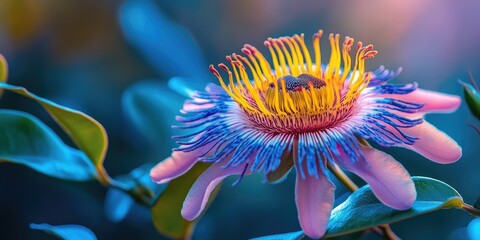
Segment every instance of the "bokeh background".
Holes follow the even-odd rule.
[[[208,64],[224,62],[226,53],[239,52],[244,43],[250,43],[266,53],[263,42],[266,38],[303,33],[310,36],[319,29],[353,37],[366,43],[373,43],[380,54],[367,64],[372,70],[381,64],[392,69],[402,66],[405,71],[394,81],[401,83],[416,81],[421,87],[457,95],[464,95],[457,79],[467,80],[468,69],[480,80],[480,34],[479,23],[480,1],[441,1],[427,0],[383,1],[379,0],[353,1],[228,0],[139,0],[141,7],[130,7],[133,1],[93,0],[73,1],[51,0],[0,0],[0,52],[7,58],[10,68],[9,83],[26,87],[33,92],[64,105],[86,112],[104,125],[109,135],[110,145],[105,164],[107,171],[113,176],[124,174],[146,162],[157,162],[168,156],[173,143],[169,136],[158,137],[159,141],[152,145],[130,125],[128,114],[122,109],[122,93],[130,86],[145,79],[164,84],[173,77],[179,76],[196,88],[216,79],[208,73]],[[28,229],[28,224],[46,222],[53,225],[70,224],[81,224],[93,230],[99,239],[163,239],[154,229],[146,209],[136,206],[122,222],[115,223],[106,218],[104,212],[105,189],[96,182],[76,183],[49,178],[22,166],[2,163],[0,167],[0,239],[44,239],[45,235]],[[240,239],[299,230],[294,201],[294,177],[290,176],[282,185],[262,184],[262,176],[245,177],[239,185],[232,187],[233,179],[229,179],[195,230],[194,239]],[[456,163],[449,165],[435,164],[414,153],[404,149],[390,149],[386,150],[405,165],[411,174],[432,177],[447,182],[459,191],[467,203],[473,203],[480,194],[480,135],[466,123],[478,124],[463,103],[459,110],[452,114],[427,116],[428,120],[455,139],[463,148],[463,157]],[[391,225],[395,232],[404,239],[466,239],[465,229],[473,217],[459,210],[444,210]],[[31,101],[7,93],[0,101],[0,107],[18,109],[32,113],[44,121],[69,143],[68,139],[42,109]],[[338,197],[346,190],[339,187]]]

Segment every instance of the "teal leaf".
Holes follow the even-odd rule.
[[[294,232],[288,233],[280,234],[265,236],[252,239],[250,240],[296,240],[303,239],[305,235],[304,235],[303,231],[296,231],[298,232]]]
[[[474,240],[480,240],[480,218],[475,218],[468,224],[467,228],[467,232],[469,239]]]
[[[465,83],[463,82],[459,82],[463,85],[464,91],[465,99],[470,110],[475,117],[480,120],[480,93],[470,84]]]
[[[206,76],[211,76],[208,71],[208,67],[196,42],[188,31],[170,20],[162,13],[152,0],[131,0],[125,2],[121,7],[119,13],[119,20],[121,28],[126,38],[145,58],[160,74],[166,74],[171,77],[175,76],[188,77],[199,79],[206,79]],[[197,81],[197,84],[204,84]]]
[[[3,89],[17,93],[33,100],[40,104],[61,127],[72,140],[87,156],[96,168],[98,173],[97,176],[99,181],[100,181],[104,184],[108,184],[109,179],[103,166],[104,159],[108,145],[108,140],[106,132],[102,125],[89,116],[79,111],[62,106],[42,97],[37,96],[26,89],[22,87],[15,86],[0,82],[0,89]]]
[[[412,177],[417,191],[417,198],[410,210],[402,211],[395,210],[384,205],[376,198],[368,185],[365,186],[356,191],[344,202],[335,208],[332,213],[325,237],[330,237],[347,234],[369,228],[375,226],[392,223],[442,209],[455,208],[461,208],[463,203],[461,197],[457,191],[447,184],[435,179],[424,177]]]
[[[39,230],[62,239],[69,240],[95,240],[97,239],[94,233],[89,229],[83,226],[79,225],[63,225],[53,226],[45,223],[41,224],[35,224],[30,224],[30,228],[35,230]]]
[[[166,85],[153,81],[142,81],[130,87],[124,92],[122,100],[122,105],[127,118],[132,124],[139,134],[146,139],[152,148],[155,149],[160,156],[167,156],[171,154],[170,150],[175,147],[175,143],[170,137],[176,134],[170,126],[177,124],[175,117],[179,112],[183,105],[182,97],[171,90]]]
[[[67,180],[80,181],[90,180],[95,178],[95,168],[84,153],[65,144],[54,132],[38,119],[27,113],[11,110],[0,110],[0,160],[25,165],[39,172],[49,176]]]
[[[105,214],[107,218],[113,222],[120,222],[126,217],[134,203],[132,197],[123,191],[115,188],[109,188],[106,195],[104,209]]]

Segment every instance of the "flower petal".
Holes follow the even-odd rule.
[[[446,134],[429,123],[425,121],[415,127],[402,129],[402,131],[411,136],[420,138],[412,145],[400,145],[403,147],[413,150],[427,158],[433,161],[438,163],[445,164],[452,163],[458,160],[462,155],[462,150],[460,146],[451,138]]]
[[[319,178],[308,176],[303,180],[297,166],[296,193],[295,197],[298,213],[299,222],[305,234],[312,238],[319,238],[324,235],[329,220],[334,200],[335,185],[323,174],[319,174]]]
[[[413,103],[422,104],[426,104],[417,112],[424,113],[430,113],[434,112],[439,113],[447,113],[455,111],[461,103],[461,99],[459,96],[453,95],[432,91],[421,89],[419,88],[408,94],[383,94],[379,97],[387,97],[401,100]]]
[[[192,102],[186,102],[184,105],[182,110],[183,112],[196,111],[202,110],[214,107],[215,105],[211,103],[203,104],[196,104]]]
[[[186,172],[198,161],[198,158],[204,156],[210,149],[213,143],[209,143],[202,147],[188,152],[178,151],[174,151],[170,157],[159,163],[150,171],[150,176],[152,180],[160,184],[165,183],[184,174]]]
[[[231,175],[239,175],[243,173],[245,169],[245,166],[231,167],[223,168],[223,165],[219,163],[215,163],[204,172],[197,180],[193,185],[190,190],[183,204],[181,212],[182,216],[188,221],[192,221],[199,216],[204,209],[208,201],[209,197],[211,193],[220,182],[227,177]]]
[[[416,198],[416,190],[413,182],[408,172],[401,164],[388,154],[373,148],[360,145],[360,147],[365,158],[365,161],[359,161],[351,164],[350,161],[337,161],[340,166],[354,173],[359,176],[369,184],[376,197],[383,203],[388,206],[398,210],[405,210],[411,207]]]

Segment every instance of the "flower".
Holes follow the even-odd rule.
[[[355,41],[348,36],[340,47],[340,35],[330,35],[331,54],[327,65],[321,65],[320,39],[322,35],[321,29],[313,38],[313,60],[305,43],[303,34],[291,37],[271,38],[264,42],[271,55],[271,63],[253,46],[245,45],[242,51],[247,57],[235,54],[226,57],[230,65],[218,64],[228,77],[224,79],[216,67],[210,66],[210,70],[219,80],[221,87],[214,84],[207,85],[205,92],[196,92],[185,103],[181,112],[186,115],[176,117],[182,125],[176,127],[197,130],[192,134],[175,137],[181,146],[173,151],[172,156],[161,162],[151,170],[151,177],[155,182],[164,183],[185,173],[198,161],[213,163],[198,179],[189,192],[183,204],[182,217],[191,221],[200,215],[216,185],[229,175],[246,175],[261,171],[266,177],[278,171],[296,166],[296,202],[300,224],[305,233],[312,238],[319,238],[325,233],[334,200],[335,185],[327,178],[327,164],[341,167],[358,175],[368,183],[379,200],[394,209],[403,210],[410,208],[417,196],[414,184],[405,168],[390,155],[365,145],[363,139],[367,139],[385,147],[399,146],[411,149],[431,160],[440,163],[451,163],[461,158],[461,149],[455,141],[423,119],[424,114],[434,112],[451,112],[459,107],[460,97],[418,89],[416,83],[399,85],[386,83],[400,73],[401,69],[392,72],[382,67],[372,73],[365,70],[365,60],[377,54],[372,45],[365,46],[359,41],[353,60],[350,53]]]

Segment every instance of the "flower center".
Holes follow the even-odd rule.
[[[354,42],[352,38],[346,37],[342,47],[340,47],[340,36],[331,34],[329,38],[332,49],[329,62],[326,66],[321,64],[320,41],[323,32],[321,30],[313,37],[314,47],[313,60],[304,40],[304,35],[274,39],[270,38],[265,42],[271,55],[273,68],[263,55],[254,47],[246,45],[242,50],[249,58],[234,54],[227,56],[233,71],[223,63],[218,65],[228,73],[228,81],[224,81],[219,72],[211,64],[210,69],[217,77],[222,87],[238,105],[243,111],[245,118],[249,120],[252,126],[260,128],[265,131],[277,133],[298,133],[323,130],[342,122],[353,113],[359,95],[368,85],[371,75],[365,72],[365,59],[370,58],[376,55],[372,45],[364,46],[359,41],[353,62],[350,53]]]

